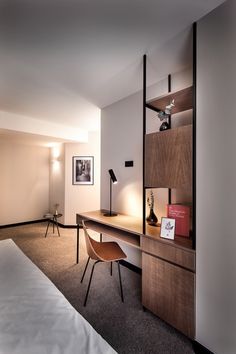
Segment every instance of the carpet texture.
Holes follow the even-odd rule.
[[[80,243],[80,263],[76,265],[76,229],[60,229],[61,237],[52,233],[52,228],[50,227],[48,235],[45,239],[46,223],[36,224],[0,229],[0,239],[12,238],[20,248],[48,277],[57,287],[74,307],[97,331],[118,353],[123,354],[194,354],[191,341],[173,328],[148,311],[143,311],[141,300],[141,276],[121,265],[121,271],[125,303],[121,303],[117,264],[113,264],[113,276],[110,276],[110,268],[109,264],[100,263],[96,265],[86,308],[83,304],[88,283],[92,262],[89,266],[84,280],[81,285],[80,281],[87,259],[83,236]]]

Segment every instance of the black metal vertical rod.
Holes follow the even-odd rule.
[[[145,180],[145,145],[146,125],[146,79],[146,55],[147,54],[143,55],[143,234],[147,233],[146,232],[146,221],[145,223],[146,215],[146,199]]]
[[[76,262],[78,265],[79,261],[79,236],[80,230],[79,232],[80,226],[81,225],[77,224],[77,240],[76,255]]]
[[[84,302],[84,308],[86,305],[89,293],[91,283],[94,270],[95,265],[99,262],[101,261],[99,260],[97,261],[93,264],[93,265],[90,277],[88,286]]]
[[[169,74],[168,77],[168,93],[172,92],[171,91],[171,74]],[[171,190],[169,187],[168,192],[168,204],[171,204],[172,199],[171,196]],[[170,129],[171,129],[171,116],[170,114],[168,121]]]
[[[87,269],[90,259],[90,258],[89,256],[84,270],[81,280],[81,284],[82,283]]]
[[[123,290],[122,285],[121,275],[120,268],[120,262],[118,261],[117,260],[118,266],[119,280],[120,284],[121,298],[122,302],[124,302]]]
[[[193,249],[196,249],[196,119],[197,89],[197,24],[195,21],[193,24],[193,122],[192,126],[193,132],[192,130],[193,140],[193,147],[192,164],[193,164],[192,168],[193,172],[192,183],[193,205],[192,206],[192,228],[193,232],[192,236],[193,240]]]
[[[110,217],[112,214],[112,180],[110,176]]]

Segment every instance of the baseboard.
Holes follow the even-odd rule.
[[[40,223],[42,222],[46,222],[49,220],[44,218],[42,219],[34,220],[17,223],[14,223],[10,224],[0,225],[0,229],[13,227],[22,226],[30,224]],[[65,225],[58,222],[58,225],[62,228],[66,228],[77,229],[77,225]],[[82,228],[82,226],[79,226],[79,228]]]
[[[0,225],[0,229],[12,227],[22,226],[26,225],[31,224],[39,223],[47,221],[48,220],[43,219],[40,219],[36,220],[28,221],[17,223],[2,225]]]
[[[133,271],[139,274],[143,273],[142,272],[142,269],[126,261],[122,260],[121,259],[120,264]]]
[[[192,343],[194,351],[197,354],[215,354],[212,352],[208,349],[196,341],[193,341]]]

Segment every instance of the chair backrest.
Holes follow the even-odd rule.
[[[84,232],[86,245],[87,252],[89,257],[94,260],[102,260],[96,252],[96,244],[98,244],[100,243],[92,239],[89,235],[87,231],[87,229],[85,225],[84,220],[82,220],[82,224]]]

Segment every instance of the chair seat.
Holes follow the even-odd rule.
[[[126,258],[127,257],[120,247],[116,242],[102,242],[100,243],[96,243],[96,245],[94,245],[95,251],[97,254],[103,261],[108,262],[121,260]]]

